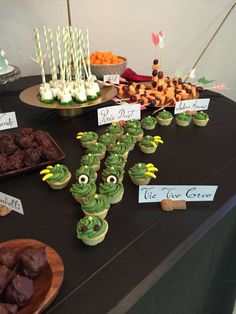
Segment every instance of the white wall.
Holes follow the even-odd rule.
[[[189,71],[204,47],[234,1],[230,0],[171,0],[167,1],[153,0],[71,0],[72,18],[72,24],[84,29],[88,28],[90,32],[91,50],[105,51],[109,50],[117,54],[128,58],[128,66],[141,74],[150,74],[152,61],[154,57],[154,49],[151,40],[151,31],[157,32],[162,29],[165,33],[165,47],[163,55],[163,66],[166,74],[173,75],[179,70],[185,73]],[[53,27],[67,24],[67,11],[66,0],[0,0],[0,46],[6,50],[9,62],[18,65],[21,69],[23,76],[39,74],[39,67],[28,58],[34,55],[33,36],[33,27],[41,28],[43,25]],[[234,88],[236,79],[236,42],[235,38],[236,20],[236,7],[197,66],[197,77],[205,76],[209,79],[216,79],[216,83],[226,83],[231,90],[222,93],[236,101],[236,89]]]

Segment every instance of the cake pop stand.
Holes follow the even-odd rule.
[[[94,100],[88,101],[82,104],[79,104],[75,102],[69,105],[62,105],[57,101],[52,102],[54,103],[48,104],[44,103],[40,101],[39,94],[39,89],[40,85],[35,85],[24,90],[19,96],[21,101],[29,105],[42,108],[53,109],[57,110],[58,114],[65,117],[71,117],[75,116],[80,115],[88,108],[98,105],[100,105],[110,100],[117,95],[117,89],[113,86],[108,86],[110,87],[104,86],[100,87],[101,91],[101,96]]]

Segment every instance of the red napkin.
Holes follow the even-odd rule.
[[[127,68],[123,74],[122,77],[128,81],[141,82],[149,82],[153,79],[152,78],[151,76],[140,75],[133,71],[132,69],[128,68]]]

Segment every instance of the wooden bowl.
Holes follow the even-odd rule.
[[[91,64],[91,70],[92,74],[96,75],[97,79],[103,80],[103,76],[106,75],[118,74],[121,76],[124,72],[127,66],[127,59],[123,57],[118,56],[118,57],[123,59],[124,61],[120,63],[112,64]]]

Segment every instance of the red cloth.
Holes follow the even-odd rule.
[[[123,74],[122,77],[128,81],[141,82],[149,82],[153,79],[152,78],[151,76],[140,75],[133,71],[132,69],[128,68],[127,68]]]

